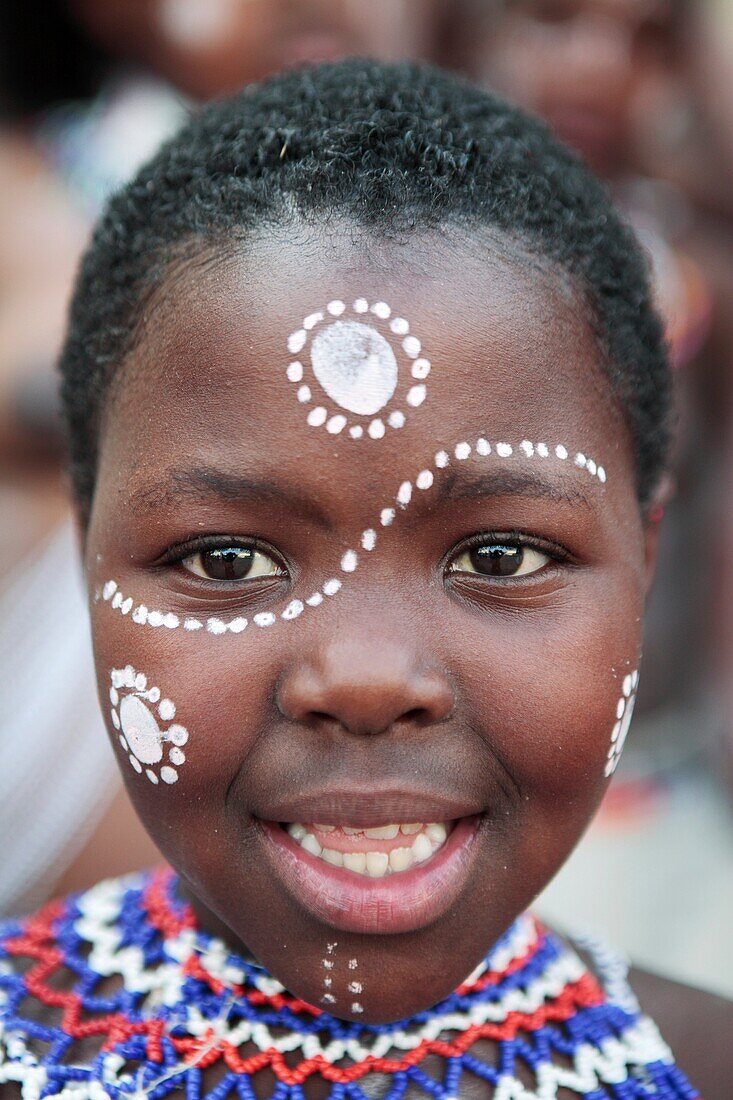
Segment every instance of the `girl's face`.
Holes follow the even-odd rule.
[[[670,79],[677,60],[677,18],[672,0],[514,0],[500,13],[486,11],[486,4],[469,2],[464,17],[465,65],[477,76],[505,92],[511,99],[544,116],[561,139],[582,153],[597,172],[611,178],[626,168],[633,155],[635,117],[652,87]]]
[[[633,706],[647,568],[629,436],[603,376],[587,314],[562,274],[483,232],[450,244],[441,236],[388,243],[332,227],[327,232],[271,232],[240,257],[205,256],[172,273],[147,308],[137,346],[121,370],[106,410],[97,483],[85,548],[99,689],[108,727],[131,796],[150,833],[180,875],[204,925],[254,954],[297,996],[346,1018],[385,1022],[425,1008],[454,989],[561,866],[593,815],[618,757]]]

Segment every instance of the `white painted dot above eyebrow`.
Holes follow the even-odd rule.
[[[303,377],[303,364],[299,361],[293,361],[288,366],[286,372],[288,380],[294,383],[297,383],[301,381]]]
[[[321,592],[317,592],[308,597],[305,602],[310,606],[313,607],[319,606],[323,601],[323,596]]]
[[[310,401],[311,397],[311,390],[308,385],[304,384],[298,389],[297,394],[297,398],[299,402],[304,403]]]
[[[336,595],[342,586],[342,581],[336,578],[331,578],[323,584],[323,594],[330,597]]]
[[[281,613],[281,619],[288,621],[293,620],[301,615],[304,610],[304,605],[302,601],[298,599],[293,599]]]
[[[395,508],[383,508],[380,514],[380,522],[382,526],[387,526],[391,525],[395,517]]]
[[[117,583],[113,580],[109,580],[104,585],[102,591],[104,601],[109,601],[115,593],[117,589]]]
[[[357,567],[358,561],[358,557],[356,553],[353,549],[349,549],[343,554],[341,561],[341,570],[348,573],[354,572]]]
[[[202,629],[203,624],[198,620],[191,618],[186,618],[183,625],[185,630],[191,632],[196,631]]]
[[[163,617],[163,621],[162,625],[169,629],[176,629],[179,625],[179,619],[175,614],[171,613],[166,613]]]
[[[209,618],[206,625],[209,633],[216,635],[220,635],[225,633],[227,629],[226,625],[220,618]]]
[[[361,544],[364,550],[368,551],[372,551],[375,547],[377,540],[377,532],[373,529],[367,529],[362,533],[361,540]]]
[[[148,612],[147,621],[148,625],[155,627],[161,626],[163,622],[163,614],[159,611],[156,610]]]
[[[414,336],[406,336],[402,343],[403,348],[408,357],[415,359],[420,355],[421,347],[420,341]]]
[[[122,601],[120,606],[120,610],[123,615],[128,614],[132,608],[133,602],[132,598],[128,597],[128,598]]]
[[[232,633],[237,634],[243,632],[247,626],[247,619],[243,617],[237,617],[229,623],[228,629]]]
[[[354,440],[362,438],[363,434],[363,427],[360,425],[355,425],[349,428],[349,434]]]
[[[271,612],[262,612],[253,616],[253,622],[259,627],[268,627],[272,625],[276,622],[276,616]]]
[[[381,439],[385,434],[385,425],[381,419],[377,418],[370,422],[367,430],[369,435],[372,439]]]
[[[420,384],[411,387],[406,396],[406,401],[411,407],[416,408],[420,406],[425,400],[427,391],[425,385]]]
[[[303,322],[303,327],[306,331],[310,331],[312,329],[323,320],[324,315],[322,311],[317,311],[305,318]]]
[[[300,329],[290,334],[287,343],[288,351],[292,354],[296,354],[301,351],[305,344],[307,337],[306,329]]]
[[[413,364],[411,370],[412,377],[419,380],[423,380],[427,378],[431,369],[430,361],[424,358],[419,358]]]
[[[488,456],[491,452],[491,444],[484,438],[482,437],[477,440],[476,447],[477,453],[482,456]]]
[[[341,414],[336,414],[329,419],[326,425],[326,428],[329,433],[335,435],[340,433],[346,425],[347,421],[346,417]]]
[[[513,450],[510,444],[503,443],[496,443],[496,450],[498,457],[509,457],[513,454]]]
[[[447,467],[449,463],[449,457],[446,451],[440,451],[435,454],[434,462],[436,467],[441,469]]]
[[[466,460],[471,455],[471,446],[466,442],[461,442],[456,445],[454,450],[455,458],[460,461]]]
[[[528,457],[532,457],[534,454],[534,446],[529,440],[524,440],[520,445],[522,452]]]
[[[327,410],[321,406],[316,406],[308,412],[307,423],[311,426],[318,427],[323,425],[327,418]]]
[[[340,300],[335,300],[328,303],[327,308],[328,313],[335,317],[339,317],[343,314],[346,308],[345,303]]]
[[[388,304],[382,301],[380,301],[371,306],[371,310],[376,316],[383,320],[385,320],[391,316],[391,309]]]
[[[593,476],[595,476],[597,472],[597,465],[593,459],[588,459],[586,466],[589,472]]]
[[[606,472],[603,466],[598,466],[597,473],[599,479],[602,483],[606,483],[607,478]]]
[[[434,477],[432,471],[426,469],[420,472],[417,477],[415,483],[418,489],[423,490],[423,491],[428,489],[433,485]]]
[[[141,625],[145,624],[147,620],[148,610],[145,605],[138,605],[133,611],[131,617],[134,622]]]
[[[556,446],[555,451],[557,458],[561,460],[566,460],[568,457],[568,450],[561,444]]]
[[[549,457],[549,451],[548,446],[544,443],[538,443],[536,447],[537,454],[541,457],[545,458]]]
[[[114,609],[118,609],[122,605],[123,598],[122,594],[118,589],[112,598],[111,605]]]
[[[581,468],[586,467],[587,463],[586,456],[582,452],[578,452],[575,457],[575,465]]]
[[[398,429],[403,427],[405,423],[405,415],[399,409],[389,413],[388,420],[389,425],[394,429]]]
[[[409,332],[409,324],[405,318],[397,317],[390,322],[390,329],[395,335],[406,336]]]
[[[405,481],[400,486],[396,498],[399,504],[403,506],[407,506],[411,500],[412,492],[412,485],[410,481]]]
[[[367,300],[363,298],[359,298],[354,301],[353,305],[353,309],[355,313],[359,314],[363,314],[369,310],[369,305]]]

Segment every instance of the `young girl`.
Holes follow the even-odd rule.
[[[205,110],[110,204],[79,275],[62,367],[100,696],[121,769],[142,820],[174,869],[103,884],[2,930],[3,1095],[27,1097],[309,1097],[687,1098],[698,1096],[632,991],[621,962],[598,944],[576,950],[525,912],[573,848],[601,800],[624,747],[639,677],[640,622],[653,565],[656,528],[649,516],[666,459],[669,377],[639,253],[594,180],[535,123],[502,102],[431,70],[351,62],[288,74]],[[708,1097],[724,1095],[723,1005],[642,977],[637,990]]]

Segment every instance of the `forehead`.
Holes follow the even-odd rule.
[[[291,471],[304,481],[316,481],[330,463],[346,463],[350,471],[394,477],[409,458],[466,434],[560,442],[601,452],[624,435],[622,420],[600,367],[599,352],[586,309],[564,275],[504,240],[481,234],[462,240],[421,236],[408,244],[338,233],[317,235],[302,231],[289,235],[281,230],[232,254],[204,256],[173,272],[148,308],[142,334],[110,403],[101,452],[132,487],[151,470],[199,458]]]

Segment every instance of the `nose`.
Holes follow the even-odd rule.
[[[352,641],[330,641],[323,649],[295,662],[280,682],[277,701],[280,711],[291,720],[308,724],[331,720],[352,734],[373,735],[382,733],[397,725],[425,726],[441,722],[451,714],[454,706],[454,693],[447,676],[439,669],[422,665],[411,647],[371,640]]]

